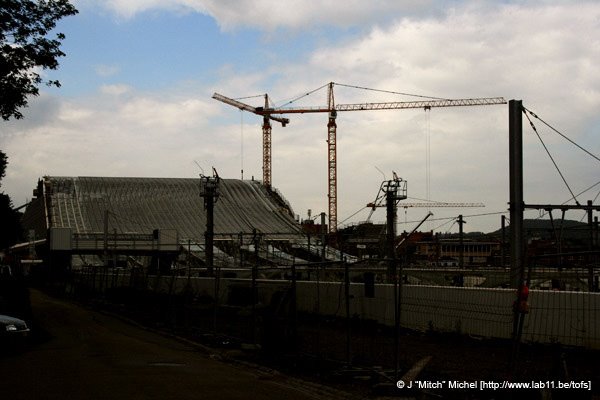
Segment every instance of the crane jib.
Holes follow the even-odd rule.
[[[421,101],[399,102],[363,103],[347,104],[338,104],[333,107],[335,111],[358,111],[379,110],[402,109],[415,109],[420,108],[429,109],[435,107],[449,107],[508,104],[503,97],[495,97],[493,98],[453,99]],[[257,107],[254,113],[267,115],[274,114],[314,113],[330,112],[333,111],[325,106],[316,106],[312,107],[279,108],[267,108]]]

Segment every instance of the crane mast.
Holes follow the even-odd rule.
[[[268,97],[266,94],[264,107],[254,107],[214,92],[213,98],[248,112],[263,116],[263,184],[269,188],[271,187],[271,138],[272,128],[270,122],[272,120],[279,122],[285,127],[289,123],[289,119],[278,117],[273,115],[290,114],[319,113],[328,113],[327,133],[328,157],[328,193],[329,233],[337,232],[337,127],[336,120],[338,112],[353,111],[385,110],[402,109],[416,109],[421,108],[428,110],[434,107],[449,107],[487,105],[498,105],[507,103],[503,97],[454,99],[442,99],[418,101],[335,104],[334,93],[334,82],[329,82],[328,87],[327,106],[293,107],[269,107]]]
[[[263,185],[269,189],[271,188],[272,156],[271,138],[272,128],[270,121],[270,114],[263,114],[263,123],[262,127],[263,135],[263,168],[262,166],[263,174]],[[268,106],[268,95],[266,94],[264,95],[265,103],[265,108],[269,107]]]
[[[328,108],[329,116],[327,128],[328,128],[328,137],[327,141],[328,149],[328,205],[329,233],[337,231],[337,136],[337,126],[336,122],[337,112],[335,109],[335,105],[333,87],[333,82],[330,82],[328,89]]]
[[[242,102],[216,93],[214,93],[212,98],[237,108],[243,111],[247,111],[259,115],[263,117],[263,123],[262,127],[263,137],[263,185],[269,189],[271,188],[272,170],[271,164],[272,156],[271,135],[272,131],[271,120],[281,123],[282,127],[284,127],[290,122],[288,118],[275,117],[264,111],[264,110],[269,108],[269,103],[268,94],[264,94],[264,107],[254,107]]]

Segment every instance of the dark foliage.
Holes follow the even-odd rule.
[[[48,69],[55,70],[58,66],[58,58],[65,55],[60,49],[61,41],[66,37],[61,33],[56,33],[54,38],[47,37],[55,27],[57,21],[66,16],[77,14],[77,10],[66,0],[3,0],[0,4],[0,94],[0,112],[4,120],[8,120],[12,117],[19,120],[23,116],[19,109],[28,105],[28,96],[35,96],[39,94],[38,86],[43,83],[49,86],[59,87],[60,83],[55,80],[44,80],[37,71],[41,69]]]
[[[18,242],[22,237],[22,230],[20,224],[20,213],[13,210],[12,202],[9,196],[1,192],[0,193],[0,250]],[[0,150],[0,189],[1,187],[1,181],[5,174],[6,168],[8,163],[6,154]]]
[[[589,228],[587,224],[573,220],[566,220],[556,219],[553,224],[549,219],[525,219],[523,223],[525,239],[531,239],[554,240],[559,234],[563,240],[575,242],[587,242],[589,239]],[[501,237],[501,229],[487,234],[497,238]],[[510,224],[505,231],[508,238],[510,233]]]
[[[8,163],[6,154],[0,150],[0,181],[4,178],[6,170],[7,163]]]
[[[20,224],[20,213],[12,209],[12,203],[10,198],[7,194],[0,193],[0,219],[2,222],[0,228],[0,249],[6,248],[20,241],[22,237],[22,230]]]

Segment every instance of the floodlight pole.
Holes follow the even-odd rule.
[[[220,179],[216,173],[213,177],[205,176],[201,175],[201,192],[200,196],[204,198],[204,207],[206,211],[205,251],[207,269],[209,274],[213,274],[214,266],[214,255],[213,251],[214,233],[214,206],[219,196],[219,181]]]
[[[214,255],[213,250],[214,228],[214,205],[219,195],[219,184],[220,178],[213,167],[213,177],[201,175],[200,188],[200,196],[204,198],[204,207],[206,211],[207,218],[205,236],[205,255],[208,275],[214,275],[214,298],[213,321],[213,327],[215,334],[217,330],[217,315],[219,303],[220,270],[214,271]]]

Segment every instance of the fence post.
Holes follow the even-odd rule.
[[[252,268],[251,275],[251,286],[252,308],[252,338],[253,344],[257,344],[256,338],[257,320],[256,310],[257,298],[257,281],[259,258],[259,246],[260,238],[255,228],[253,230],[253,237],[255,257],[255,261]]]
[[[588,219],[589,239],[589,248],[591,253],[595,249],[594,240],[593,210],[592,206],[593,202],[589,199],[587,202],[588,207],[587,214]],[[588,292],[595,292],[594,283],[594,267],[596,256],[591,255],[587,261],[588,263]]]
[[[291,270],[292,278],[291,297],[290,301],[292,329],[292,349],[295,354],[297,347],[297,328],[298,330],[297,321],[297,278],[296,273],[295,256],[292,261],[292,265]]]
[[[350,287],[349,266],[345,259],[342,261],[344,268],[345,290],[346,324],[347,329],[346,334],[346,360],[349,367],[352,364],[351,355],[351,329],[350,306]],[[340,249],[342,248],[340,245]]]

